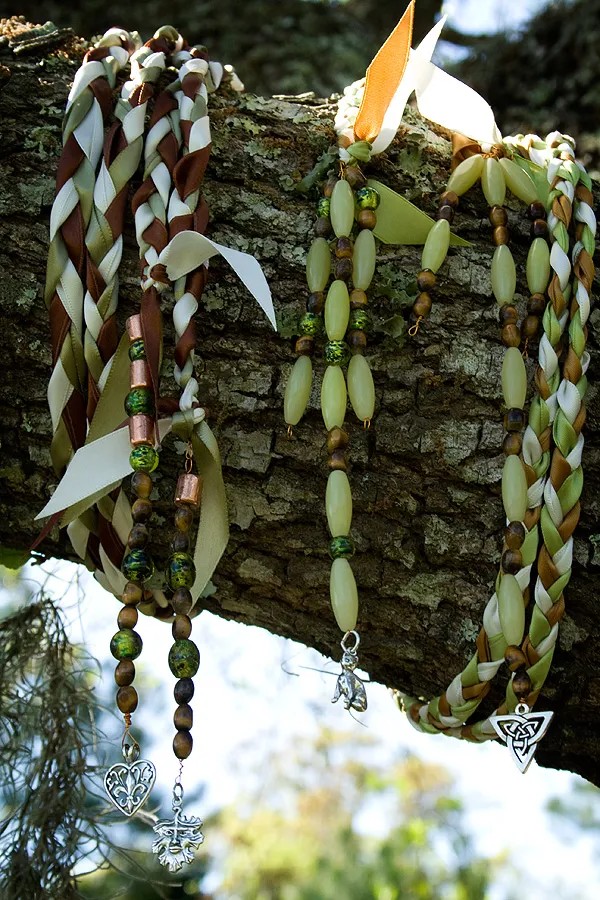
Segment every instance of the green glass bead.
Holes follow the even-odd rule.
[[[503,170],[497,159],[493,157],[485,158],[481,177],[483,193],[490,207],[501,206],[504,204],[506,191],[506,183]]]
[[[429,270],[436,274],[444,261],[448,251],[450,239],[450,223],[445,219],[440,219],[433,225],[428,234],[423,247],[421,261],[421,266],[422,270]]]
[[[370,209],[375,210],[379,206],[380,200],[380,195],[374,188],[367,186],[360,188],[356,191],[356,200],[357,206],[361,209]]]
[[[462,161],[456,168],[451,175],[446,188],[447,191],[451,191],[460,196],[470,189],[480,178],[482,174],[484,163],[483,158],[479,153]]]
[[[323,291],[329,279],[331,271],[331,256],[328,242],[322,237],[318,237],[312,243],[308,253],[306,267],[306,274],[308,286],[310,292],[319,292]]]
[[[171,672],[178,678],[189,678],[194,676],[197,672],[199,667],[200,657],[198,648],[193,641],[186,639],[181,639],[174,642],[169,652],[168,661]]]
[[[522,355],[518,348],[514,347],[510,347],[505,352],[503,361],[501,378],[504,401],[508,409],[518,408],[523,409],[525,403],[527,384],[527,377],[526,370]]]
[[[122,629],[113,636],[110,643],[110,651],[114,658],[120,660],[127,659],[132,660],[137,658],[140,654],[142,650],[142,640],[138,633],[130,629]]]
[[[537,237],[532,242],[528,254],[526,268],[527,284],[531,294],[538,293],[544,294],[548,285],[550,278],[550,250],[546,241],[542,237]]]
[[[525,622],[525,605],[522,591],[516,578],[510,574],[503,574],[497,591],[499,619],[503,634],[507,644],[520,646],[523,637]]]
[[[335,427],[343,427],[347,404],[347,397],[346,384],[343,371],[338,366],[328,366],[323,377],[321,391],[321,407],[325,426],[328,431]]]
[[[350,331],[355,330],[359,330],[367,332],[371,331],[372,322],[369,313],[362,309],[356,309],[351,311],[349,320],[348,329]]]
[[[330,541],[329,548],[329,554],[332,559],[345,558],[350,558],[354,555],[355,549],[353,541],[347,536],[337,536]]]
[[[518,198],[529,205],[537,201],[538,197],[536,186],[530,176],[515,162],[507,158],[500,158],[498,161],[503,171],[506,183],[511,192]]]
[[[345,633],[355,629],[358,615],[358,595],[357,588],[353,573],[349,563],[346,559],[339,558],[332,562],[330,577],[330,596],[332,608],[338,627]]]
[[[145,346],[143,339],[138,339],[131,344],[129,348],[129,357],[131,361],[143,360],[146,359]]]
[[[125,412],[130,416],[141,414],[154,415],[154,397],[150,388],[144,387],[139,388],[135,388],[128,393],[125,400]]]
[[[512,303],[516,288],[516,270],[513,256],[507,245],[501,245],[496,248],[492,259],[491,272],[491,282],[494,295],[497,301],[500,306],[506,305]]]
[[[343,366],[347,364],[351,355],[350,349],[347,343],[343,341],[328,341],[325,346],[324,351],[324,358],[328,365],[337,366]]]
[[[297,424],[303,416],[308,404],[312,387],[313,373],[311,359],[307,356],[301,356],[296,360],[285,390],[284,401],[284,416],[286,424],[293,426]]]
[[[348,535],[351,529],[352,515],[352,496],[349,481],[345,472],[341,470],[334,470],[329,474],[326,491],[326,512],[329,530],[333,538]]]
[[[522,522],[525,517],[528,505],[527,482],[523,464],[517,455],[509,455],[505,461],[502,476],[502,497],[507,520]]]
[[[188,554],[183,552],[179,552],[173,554],[169,559],[167,565],[167,580],[170,587],[175,590],[181,587],[190,588],[193,584],[196,576],[196,572],[193,558]]]
[[[368,362],[362,354],[357,353],[352,358],[348,367],[347,380],[348,392],[352,406],[357,417],[363,422],[371,420],[374,414],[375,402],[375,392],[372,374]]]
[[[134,471],[140,471],[148,473],[152,472],[157,468],[159,460],[159,455],[155,448],[147,445],[141,445],[136,447],[131,451],[129,459],[131,467]]]
[[[317,213],[319,217],[329,217],[330,213],[330,199],[323,197],[318,201],[317,208]]]
[[[122,568],[122,572],[128,580],[137,583],[141,583],[149,579],[154,573],[154,564],[150,555],[145,549],[135,549],[129,551],[123,559]]]
[[[324,319],[327,336],[330,341],[339,340],[343,339],[347,329],[350,311],[349,296],[347,287],[344,281],[338,280],[334,280],[329,289],[325,305],[325,310]]]
[[[304,335],[309,335],[313,336],[318,334],[321,330],[322,326],[322,318],[318,314],[307,312],[301,317],[299,324],[299,332]]]
[[[353,262],[353,282],[355,289],[367,290],[371,283],[375,269],[376,261],[376,249],[375,240],[372,231],[364,228],[359,234],[355,242]]]
[[[346,237],[350,235],[354,222],[354,196],[351,188],[347,181],[342,179],[335,184],[332,194],[330,211],[331,215],[331,223],[336,237]]]

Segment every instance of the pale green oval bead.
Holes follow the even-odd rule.
[[[502,168],[504,175],[506,184],[511,192],[519,199],[528,204],[531,204],[538,200],[537,190],[533,181],[529,175],[514,161],[507,158],[500,158],[499,163]]]
[[[491,157],[484,160],[484,164],[482,174],[482,187],[484,195],[490,207],[503,205],[506,193],[506,183],[503,170],[497,159]]]
[[[324,317],[326,333],[330,341],[343,339],[347,329],[350,312],[350,304],[348,290],[345,282],[338,280],[334,280],[331,285],[328,292],[325,304]]]
[[[525,623],[525,609],[522,592],[516,578],[510,574],[503,574],[498,589],[498,610],[501,628],[507,644],[519,646],[523,638]]]
[[[523,522],[527,509],[527,483],[524,469],[520,458],[516,455],[509,455],[505,461],[502,476],[502,497],[507,520]]]
[[[498,303],[502,306],[511,303],[514,297],[516,286],[516,269],[512,253],[507,245],[500,245],[495,250],[492,261],[491,270],[491,280],[493,293]]]
[[[332,608],[338,626],[344,633],[355,630],[358,616],[358,592],[352,569],[347,559],[339,558],[332,562],[330,577],[330,596]]]
[[[308,286],[310,292],[319,292],[324,290],[329,279],[331,271],[331,256],[328,242],[324,238],[320,237],[315,239],[312,243],[307,256],[306,275]]]
[[[348,392],[353,409],[357,417],[362,421],[371,420],[374,414],[375,400],[375,392],[372,374],[368,362],[362,354],[356,354],[351,359],[348,368]]]
[[[371,283],[375,269],[376,261],[376,246],[375,239],[371,230],[367,229],[362,229],[358,235],[354,244],[353,263],[353,284],[356,289],[367,290]]]
[[[330,200],[330,214],[331,224],[335,234],[338,237],[349,237],[354,223],[355,205],[354,195],[349,183],[343,179],[336,182]]]
[[[450,225],[447,220],[441,219],[436,222],[430,230],[428,234],[423,248],[421,265],[422,269],[428,269],[435,273],[439,270],[447,255],[450,239]]]
[[[352,520],[352,499],[349,481],[345,472],[341,470],[334,470],[329,475],[327,484],[325,501],[328,526],[332,537],[345,536],[349,534]]]
[[[461,162],[452,173],[448,182],[446,190],[455,192],[459,196],[465,193],[480,179],[483,170],[484,160],[480,153],[466,159]]]
[[[501,378],[504,402],[508,409],[515,408],[523,409],[525,403],[527,384],[527,378],[525,364],[521,353],[517,347],[510,347],[505,352],[503,361]]]
[[[284,417],[287,425],[296,425],[302,417],[308,404],[312,385],[313,371],[310,357],[302,355],[296,360],[286,387],[284,397]]]
[[[343,370],[338,366],[328,366],[323,377],[321,392],[321,406],[325,427],[329,430],[337,426],[342,428],[345,417],[347,401],[346,385]]]
[[[550,279],[550,249],[545,239],[541,237],[537,237],[532,242],[528,254],[526,266],[526,273],[528,288],[531,294],[536,293],[545,293]]]

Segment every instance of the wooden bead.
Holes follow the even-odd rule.
[[[193,726],[193,712],[191,706],[186,703],[178,706],[174,713],[173,720],[174,725],[177,730],[189,732]]]
[[[530,232],[532,237],[535,238],[539,237],[546,238],[548,235],[548,227],[547,222],[543,219],[536,219],[531,226]]]
[[[338,180],[336,177],[330,177],[323,186],[323,194],[326,198],[330,199],[333,192],[333,189]]]
[[[119,688],[116,697],[116,702],[119,709],[122,713],[130,713],[134,712],[138,704],[138,698],[137,691],[130,685]]]
[[[352,258],[353,252],[353,241],[348,237],[342,237],[337,239],[334,252],[337,259],[341,259]]]
[[[436,274],[430,270],[421,270],[417,277],[417,284],[419,291],[428,292],[436,285]]]
[[[344,258],[335,260],[334,267],[334,278],[337,280],[347,281],[351,279],[353,271],[353,264],[351,258]]]
[[[519,347],[521,340],[521,336],[519,328],[516,324],[508,324],[502,328],[501,337],[503,344],[508,347]]]
[[[367,334],[362,330],[355,329],[349,332],[347,336],[347,342],[353,353],[362,352],[366,349],[367,343]]]
[[[519,550],[521,547],[525,539],[525,528],[521,522],[517,521],[512,521],[506,527],[504,533],[504,540],[507,547],[512,550]]]
[[[178,507],[175,512],[174,519],[175,525],[178,530],[184,533],[190,530],[194,520],[194,515],[193,510],[188,507]]]
[[[536,293],[531,295],[528,301],[527,307],[530,314],[540,316],[544,313],[546,305],[546,298],[544,294],[540,293]]]
[[[530,677],[524,669],[520,669],[515,672],[512,682],[512,687],[516,697],[519,700],[526,698],[531,691],[532,686]]]
[[[432,304],[432,298],[428,293],[424,292],[419,294],[413,306],[413,310],[416,316],[426,317],[431,310]]]
[[[366,292],[363,290],[355,289],[350,292],[350,309],[364,309],[368,304],[368,298]]]
[[[489,212],[489,218],[493,227],[506,226],[508,222],[508,216],[506,210],[503,206],[493,206]]]
[[[133,629],[137,623],[138,619],[138,612],[135,606],[132,605],[128,606],[124,606],[119,612],[117,621],[119,629]]]
[[[132,516],[134,523],[143,523],[148,521],[152,513],[152,504],[147,499],[137,499],[133,504],[131,510]]]
[[[130,685],[133,681],[135,676],[135,666],[132,660],[126,659],[122,659],[118,664],[115,670],[114,676],[116,684],[121,687]]]
[[[528,315],[524,320],[521,327],[522,333],[525,338],[532,338],[537,334],[540,322],[538,315]]]
[[[188,552],[190,544],[190,540],[188,534],[183,532],[177,532],[173,537],[171,541],[171,549],[175,552]]]
[[[451,206],[455,209],[459,206],[459,198],[457,194],[453,191],[446,191],[442,193],[440,200],[443,203]]]
[[[530,218],[534,220],[541,218],[545,218],[546,212],[544,204],[540,201],[535,201],[529,206],[528,210],[528,214]]]
[[[177,614],[172,626],[172,635],[174,640],[186,639],[190,636],[192,629],[192,625],[191,621],[187,615]]]
[[[493,239],[496,246],[507,244],[509,243],[509,229],[505,226],[496,226],[493,231]]]
[[[344,174],[345,178],[353,189],[363,186],[366,182],[366,178],[358,166],[346,166]]]
[[[328,464],[330,470],[335,471],[340,470],[346,472],[347,470],[347,462],[344,450],[340,448],[333,451],[329,457]]]
[[[141,499],[148,499],[153,489],[153,481],[149,474],[141,471],[135,471],[131,480],[131,487],[134,494]]]
[[[521,452],[522,446],[522,436],[518,433],[508,433],[505,437],[503,443],[502,448],[505,455],[517,455]]]
[[[523,410],[519,408],[508,409],[504,417],[504,427],[507,432],[519,432],[524,428],[525,420],[525,416]]]
[[[518,312],[515,306],[511,305],[505,305],[500,307],[498,315],[500,325],[503,326],[517,323],[518,319]]]
[[[314,337],[307,335],[302,335],[295,343],[295,350],[296,354],[308,356],[312,355],[314,348]]]
[[[325,294],[322,290],[318,292],[313,292],[309,295],[306,306],[307,306],[307,311],[316,314],[322,313],[325,301]]]
[[[173,740],[173,752],[176,757],[181,760],[188,758],[192,751],[193,741],[191,734],[187,731],[178,731]]]
[[[502,555],[501,564],[504,572],[515,575],[522,567],[523,563],[521,551],[517,550],[513,550],[507,549]]]
[[[331,235],[332,231],[331,221],[329,217],[322,216],[316,219],[314,227],[314,232],[317,237],[321,237],[326,238]]]
[[[189,702],[194,696],[194,681],[190,678],[181,678],[176,683],[173,692],[175,701],[179,704],[184,704]]]
[[[349,443],[349,436],[341,427],[334,427],[329,432],[327,436],[327,450],[330,455],[334,450],[347,447]]]
[[[454,217],[454,209],[448,204],[442,204],[439,208],[436,216],[437,220],[444,219],[452,224]]]
[[[175,590],[171,599],[171,604],[177,616],[178,615],[188,615],[192,608],[193,600],[191,593],[188,588],[180,587]]]
[[[372,230],[376,227],[377,221],[376,211],[369,209],[363,209],[358,213],[357,220],[358,224],[361,229]]]
[[[122,594],[122,600],[125,605],[134,605],[140,602],[143,597],[143,590],[142,586],[133,582],[128,582],[125,587]]]
[[[519,668],[526,666],[527,662],[525,655],[521,649],[515,645],[508,645],[505,650],[504,657],[506,663],[510,670],[514,672]]]
[[[133,549],[137,549],[145,547],[149,538],[149,533],[147,527],[143,524],[139,523],[134,525],[129,534],[127,542],[128,546]]]

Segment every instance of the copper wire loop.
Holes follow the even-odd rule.
[[[420,324],[424,316],[419,316],[415,324],[408,329],[408,333],[412,338],[418,333]]]

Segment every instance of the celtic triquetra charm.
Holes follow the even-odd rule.
[[[516,706],[514,713],[491,717],[490,721],[501,740],[505,742],[517,767],[522,773],[526,772],[534,757],[538,743],[545,734],[549,727],[554,714],[550,711],[540,712],[531,712],[529,706],[523,702]]]

